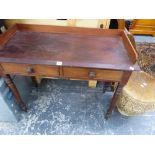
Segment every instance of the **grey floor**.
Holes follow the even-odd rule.
[[[29,99],[28,105],[29,109],[28,113],[21,113],[21,117],[18,123],[0,123],[0,134],[106,134],[110,135],[117,134],[155,134],[155,112],[139,116],[131,117],[124,117],[115,109],[112,116],[109,120],[104,120],[104,115],[107,109],[109,103],[111,99],[112,94],[110,93],[102,94],[102,83],[98,84],[97,88],[91,89],[87,87],[87,82],[81,81],[55,80],[46,80],[45,78],[39,88],[33,88],[31,93]]]
[[[87,87],[87,82],[83,81],[74,81],[55,79],[50,80],[45,78],[39,88],[33,87],[28,100],[28,107],[29,109],[27,113],[20,113],[20,120],[16,123],[0,123],[0,134],[28,134],[32,135],[45,134],[80,134],[84,134],[123,135],[128,135],[155,134],[155,112],[147,113],[143,115],[131,117],[126,117],[121,115],[117,110],[117,107],[114,111],[111,118],[108,120],[104,120],[104,115],[106,111],[112,96],[112,93],[109,92],[104,94],[102,92],[102,83],[99,83],[95,89],[91,89]],[[136,39],[138,41],[148,41],[149,39],[145,37],[143,38],[138,36]],[[152,39],[151,37],[150,41],[151,43]]]
[[[133,36],[135,37],[135,41],[138,42],[146,42],[155,43],[155,37],[150,36],[136,35],[137,36]]]

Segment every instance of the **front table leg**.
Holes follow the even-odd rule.
[[[27,111],[27,106],[26,105],[21,98],[19,93],[16,87],[9,74],[5,74],[7,75],[3,75],[3,77],[8,86],[11,90],[16,99],[16,100],[20,107],[23,111]]]
[[[125,71],[123,74],[121,82],[119,82],[114,94],[109,107],[105,116],[105,119],[108,119],[110,116],[112,112],[116,105],[116,102],[123,88],[126,84],[127,83],[130,76],[132,72],[128,71],[130,72]]]

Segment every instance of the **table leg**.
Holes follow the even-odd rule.
[[[121,82],[119,82],[117,87],[112,98],[110,105],[105,116],[105,119],[108,119],[110,116],[112,112],[116,105],[116,102],[123,88],[126,84],[127,83],[130,76],[132,72],[127,72],[126,70],[123,74]]]
[[[112,87],[113,89],[113,82],[104,82],[103,85],[103,93],[106,93],[108,91],[113,91]]]
[[[40,77],[35,76],[31,77],[31,78],[36,87],[38,87],[41,83],[42,78]]]
[[[27,111],[27,106],[26,105],[21,98],[19,93],[16,87],[9,74],[5,74],[7,75],[3,75],[3,77],[8,86],[11,90],[16,99],[17,103],[17,105],[18,103],[20,107],[23,111]]]

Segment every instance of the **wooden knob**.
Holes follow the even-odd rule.
[[[91,79],[96,77],[96,73],[91,71],[90,73],[89,71],[89,78],[91,78]]]
[[[34,69],[30,66],[27,67],[27,72],[30,73],[34,73]]]

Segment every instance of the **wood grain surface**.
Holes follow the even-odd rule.
[[[88,35],[84,32],[88,32],[87,28],[77,28],[77,32],[79,32],[79,29],[82,29],[81,33],[74,33],[69,32],[64,33],[52,32],[38,32],[30,30],[21,29],[17,30],[15,34],[7,41],[3,47],[1,47],[0,54],[0,61],[3,62],[29,63],[35,64],[39,64],[56,65],[56,61],[63,61],[63,66],[86,67],[99,68],[108,69],[129,70],[130,66],[133,66],[134,64],[132,60],[135,58],[134,52],[128,49],[131,45],[128,40],[125,40],[125,45],[120,31],[114,30],[101,30],[102,35],[98,35],[99,29],[92,29],[93,33]],[[58,30],[61,28],[57,26],[49,26],[51,30],[53,28]],[[64,29],[68,30],[68,27],[64,27]]]

